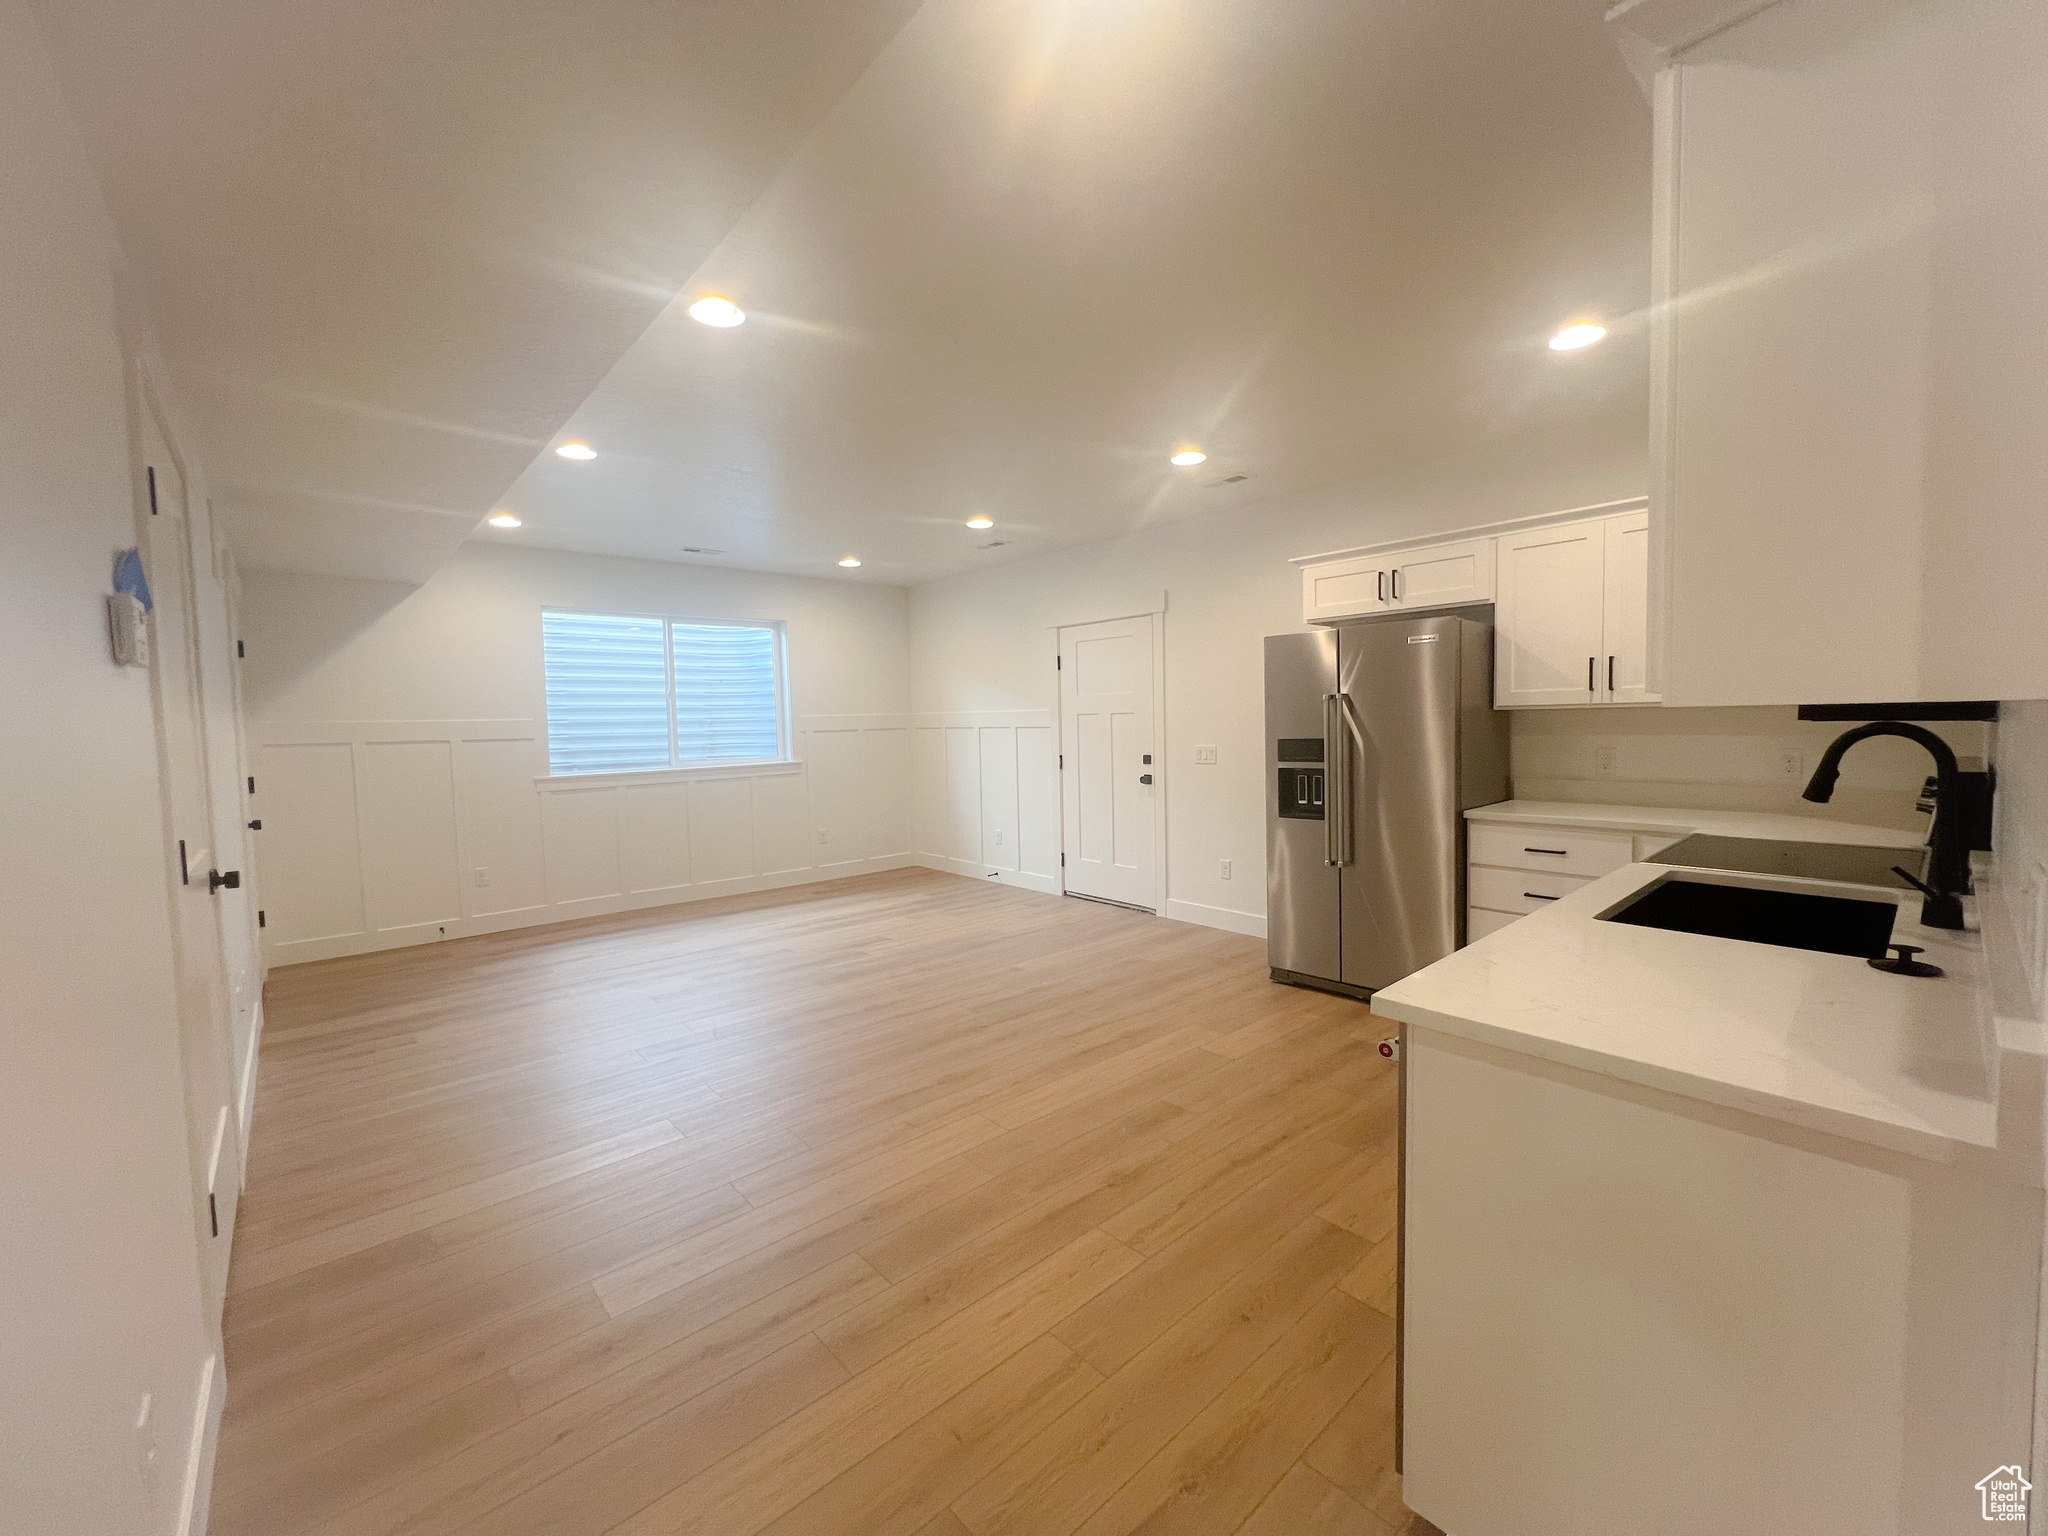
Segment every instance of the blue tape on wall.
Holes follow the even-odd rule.
[[[131,548],[118,554],[115,561],[113,584],[116,592],[133,595],[141,604],[145,612],[153,612],[153,601],[138,548]]]

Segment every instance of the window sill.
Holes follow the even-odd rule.
[[[794,759],[777,759],[712,763],[660,769],[537,776],[534,781],[541,792],[586,788],[646,785],[705,779],[788,775],[803,772],[803,761]]]

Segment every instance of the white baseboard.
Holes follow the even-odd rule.
[[[922,860],[912,854],[896,854],[858,861],[846,861],[813,868],[543,905],[380,932],[358,933],[272,945],[269,964],[280,966],[381,951],[671,905],[675,905],[841,879],[922,864]]]
[[[1267,917],[1186,901],[1169,899],[1163,915],[1169,918],[1262,939],[1267,938],[1268,926]]]
[[[203,1536],[209,1519],[212,1482],[225,1394],[224,1376],[219,1355],[210,1355],[204,1364],[179,1505],[178,1536]]]
[[[919,866],[939,872],[956,874],[1053,895],[1060,894],[1057,877],[929,854],[919,854],[913,861]]]

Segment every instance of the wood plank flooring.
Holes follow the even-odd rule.
[[[212,1510],[215,1536],[901,1533],[905,1536],[1104,1536],[1140,1530],[1272,1536],[1433,1531],[1403,1508],[1392,1462],[1396,1079],[1375,1048],[1385,1029],[1359,1004],[1271,984],[1259,942],[1127,911],[915,870],[278,970],[269,982],[260,1092],[227,1317],[228,1394]]]

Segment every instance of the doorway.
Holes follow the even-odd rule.
[[[1164,908],[1164,782],[1159,613],[1058,627],[1060,688],[1060,775],[1062,795],[1062,886],[1066,894],[1157,912]]]

